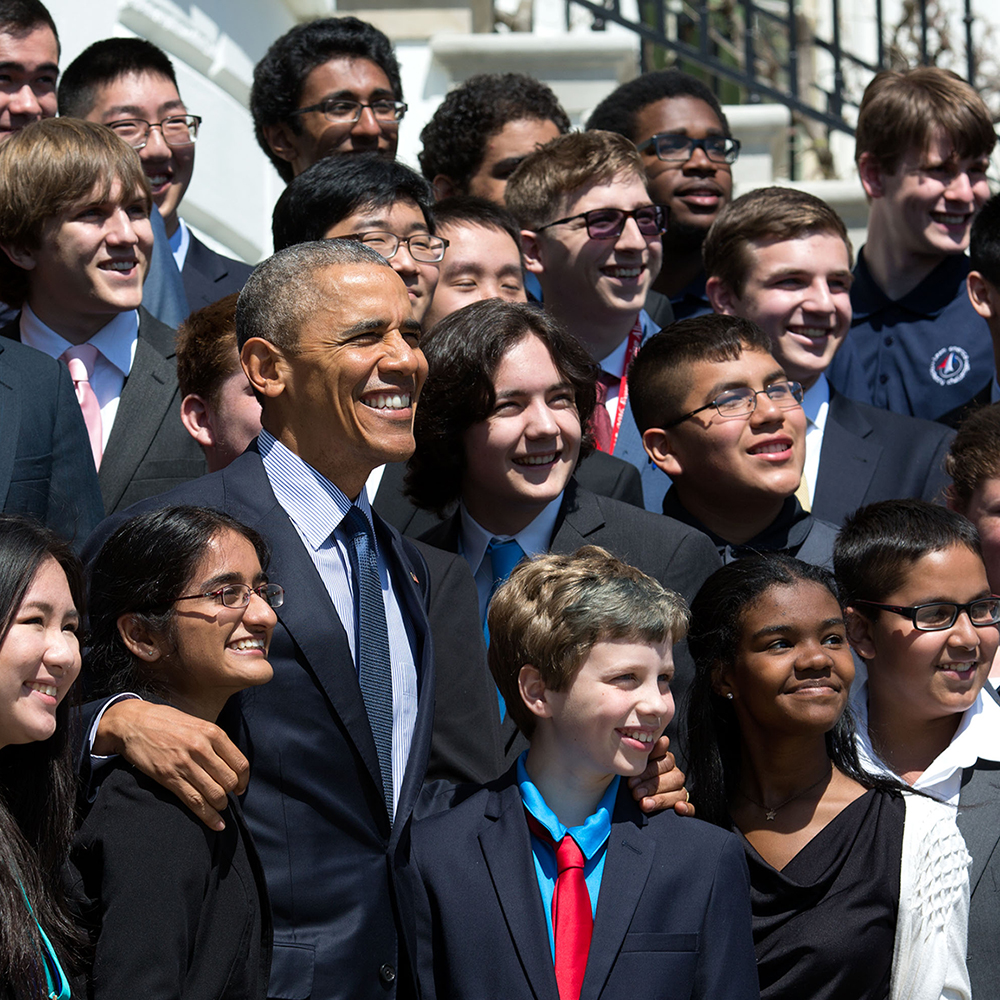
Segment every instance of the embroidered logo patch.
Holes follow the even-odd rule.
[[[940,349],[933,357],[930,367],[930,374],[934,381],[943,386],[950,386],[963,380],[968,374],[971,368],[969,354],[962,348],[955,345]]]

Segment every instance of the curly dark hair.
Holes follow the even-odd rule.
[[[292,181],[293,173],[290,164],[273,153],[263,133],[264,126],[286,122],[297,135],[301,132],[301,122],[290,114],[297,109],[306,77],[318,66],[340,55],[368,59],[386,74],[396,100],[404,100],[399,67],[389,39],[372,25],[353,17],[319,19],[296,26],[274,42],[254,69],[254,79],[250,96],[250,105],[257,141],[284,181]]]
[[[443,516],[460,497],[466,462],[462,438],[469,427],[487,418],[495,403],[493,378],[504,355],[528,334],[537,335],[547,346],[562,377],[573,387],[578,415],[585,432],[596,402],[597,366],[576,339],[536,306],[494,299],[475,302],[441,319],[421,345],[430,370],[422,390],[414,423],[415,450],[406,475],[406,493],[417,506]],[[580,458],[593,448],[589,433],[584,434]]]
[[[836,585],[830,572],[780,553],[750,556],[725,565],[707,578],[692,603],[687,645],[695,664],[695,678],[690,689],[686,731],[691,790],[700,818],[726,828],[733,827],[728,806],[739,786],[741,762],[740,729],[731,703],[713,690],[713,676],[719,667],[734,663],[740,646],[746,614],[771,588],[791,586],[803,580],[826,588],[839,604]],[[902,787],[896,780],[870,775],[863,769],[858,756],[853,718],[848,707],[826,737],[827,753],[836,768],[865,787],[898,790]]]
[[[482,74],[471,77],[447,95],[421,133],[423,148],[418,157],[422,173],[430,182],[438,175],[448,176],[461,194],[468,194],[468,183],[483,161],[488,140],[502,130],[509,122],[524,119],[552,120],[563,135],[570,130],[570,120],[551,89],[533,77],[518,73]]]
[[[604,99],[593,111],[587,123],[587,130],[604,130],[618,133],[636,143],[639,139],[636,121],[639,112],[648,105],[664,99],[680,97],[691,97],[704,101],[718,118],[726,137],[731,137],[730,127],[718,99],[709,87],[695,77],[676,69],[647,72],[620,86]]]

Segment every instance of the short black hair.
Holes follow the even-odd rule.
[[[305,79],[316,67],[340,55],[370,60],[386,74],[396,100],[403,101],[403,95],[399,66],[388,37],[372,25],[354,17],[320,18],[298,25],[276,40],[255,67],[250,99],[250,107],[258,143],[284,181],[292,181],[292,166],[272,151],[263,133],[264,126],[286,122],[297,135],[302,126],[292,114],[298,107]]]
[[[545,84],[521,72],[501,74],[480,74],[472,77],[447,94],[420,135],[423,147],[418,157],[422,173],[431,182],[438,175],[448,176],[461,194],[467,192],[469,182],[483,161],[488,140],[501,131],[509,122],[524,119],[551,120],[563,135],[570,130],[570,121],[552,90]]]
[[[177,80],[172,62],[160,48],[145,39],[125,37],[117,37],[96,41],[74,59],[61,75],[58,90],[58,113],[64,117],[85,118],[95,105],[97,89],[130,74],[152,73],[167,78],[177,89]]]
[[[511,213],[496,203],[480,197],[464,195],[447,198],[435,203],[433,209],[435,219],[439,229],[450,225],[474,225],[503,232],[510,236],[519,252],[521,248],[520,235],[520,228]]]
[[[58,33],[55,23],[48,9],[38,0],[0,0],[0,32],[19,37],[23,36],[43,25],[50,28],[56,40],[57,52],[61,51]]]
[[[996,288],[1000,289],[1000,195],[994,195],[985,204],[975,218],[972,225],[969,248],[970,268],[979,272]]]
[[[881,601],[904,584],[910,567],[923,556],[955,546],[963,546],[982,558],[979,534],[973,523],[963,516],[947,508],[918,499],[897,499],[878,502],[859,509],[846,520],[836,539],[834,547],[834,568],[843,605],[850,606],[856,601]],[[862,612],[868,617],[877,617],[878,610],[865,607]]]
[[[576,407],[584,433],[581,458],[593,447],[586,429],[596,403],[597,366],[577,340],[535,305],[492,299],[475,302],[443,318],[421,344],[429,367],[414,421],[415,450],[406,477],[407,493],[418,507],[444,514],[459,498],[466,465],[463,435],[473,425],[487,418],[496,401],[493,377],[508,350],[532,333],[545,343],[557,369],[574,391]]]
[[[620,86],[605,98],[593,111],[587,123],[587,130],[604,130],[618,133],[636,143],[640,138],[637,134],[637,116],[643,108],[660,100],[681,97],[691,97],[706,102],[717,117],[725,135],[731,137],[730,127],[718,99],[708,86],[695,77],[676,69],[647,72]]]
[[[431,233],[435,231],[432,190],[426,180],[408,167],[372,152],[358,155],[330,157],[319,161],[295,178],[284,191],[275,206],[272,218],[272,233],[275,252],[299,243],[322,239],[331,227],[360,209],[368,207],[385,207],[401,200],[411,200],[421,209]]]
[[[707,314],[686,319],[668,326],[645,342],[630,367],[628,374],[629,399],[638,429],[642,433],[651,428],[663,426],[680,415],[677,411],[689,390],[688,371],[693,363],[703,361],[719,362],[737,360],[745,350],[772,354],[772,344],[768,335],[755,324],[746,319],[718,314]]]

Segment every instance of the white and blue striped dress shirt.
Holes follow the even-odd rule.
[[[347,635],[352,657],[357,665],[354,594],[346,536],[339,526],[353,502],[332,483],[277,440],[264,429],[258,437],[258,447],[268,479],[277,500],[292,521],[325,586]],[[392,780],[394,809],[399,797],[416,721],[418,696],[415,657],[415,634],[392,585],[387,561],[381,547],[377,543],[377,559],[389,637],[393,711],[392,742]],[[355,503],[371,522],[372,516],[366,492],[363,488]],[[286,597],[290,604],[298,596],[290,592]]]

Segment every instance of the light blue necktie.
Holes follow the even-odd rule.
[[[361,692],[376,746],[385,800],[389,817],[393,817],[392,728],[393,717],[390,651],[384,603],[377,562],[376,544],[371,524],[363,512],[353,505],[341,524],[350,542],[348,549],[352,573],[355,604],[356,660]]]
[[[491,559],[492,582],[489,597],[486,604],[483,622],[483,631],[487,649],[489,645],[488,610],[494,594],[501,584],[506,581],[515,567],[525,554],[519,544],[514,540],[501,541],[495,538],[490,541],[485,553]],[[498,697],[501,722],[505,719],[506,709],[504,700],[498,689]]]

